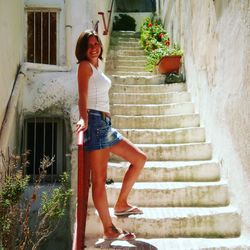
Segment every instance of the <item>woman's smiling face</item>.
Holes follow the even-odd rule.
[[[88,47],[86,55],[88,59],[88,60],[92,61],[96,61],[98,58],[101,52],[101,44],[100,44],[95,36],[90,36],[88,39]]]

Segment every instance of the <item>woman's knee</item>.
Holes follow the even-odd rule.
[[[147,155],[143,152],[142,151],[138,153],[137,157],[135,157],[133,163],[132,161],[132,165],[137,167],[142,168],[144,167],[145,163],[147,160]]]

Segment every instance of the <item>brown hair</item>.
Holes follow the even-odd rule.
[[[101,48],[101,52],[99,56],[99,60],[100,58],[102,61],[103,46],[101,41],[97,33],[93,30],[86,30],[80,34],[76,44],[75,55],[78,61],[77,63],[79,63],[82,61],[87,59],[86,54],[88,47],[88,39],[90,36],[94,36],[100,44]]]

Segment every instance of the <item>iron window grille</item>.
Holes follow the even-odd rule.
[[[24,120],[23,139],[23,147],[22,151],[24,152],[28,150],[31,152],[28,155],[29,166],[26,169],[26,173],[32,177],[31,180],[35,180],[39,174],[40,168],[40,163],[44,156],[48,156],[50,158],[54,157],[54,161],[51,166],[47,169],[47,173],[45,181],[50,182],[57,181],[59,176],[62,172],[66,170],[65,143],[65,125],[63,119],[57,118],[35,117],[33,118],[29,118]]]
[[[26,10],[27,14],[27,62],[46,64],[57,65],[58,37],[58,20],[59,10],[55,9],[49,9],[45,8],[39,9],[32,8]]]

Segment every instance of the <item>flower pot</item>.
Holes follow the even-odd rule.
[[[178,73],[180,66],[180,64],[181,56],[164,56],[159,62],[157,65],[158,67],[158,72],[162,74],[167,73],[173,72]]]

